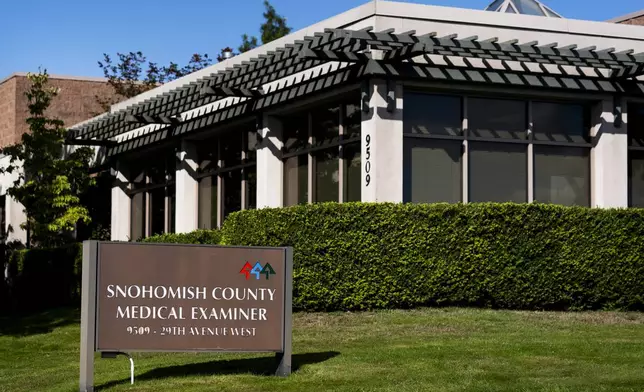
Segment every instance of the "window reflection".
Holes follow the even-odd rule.
[[[572,206],[590,206],[590,155],[588,149],[580,148],[566,148],[550,146],[535,146],[535,202],[550,203]]]
[[[298,204],[303,204],[308,202],[308,155],[304,154],[291,157],[285,160],[284,167],[284,202],[286,206],[290,206]]]
[[[256,188],[256,161],[258,145],[258,139],[255,125],[250,123],[219,134],[206,140],[198,141],[199,179],[198,224],[200,228],[215,228],[220,226],[228,215],[234,212],[249,208],[255,208]],[[242,204],[242,194],[244,187],[246,191],[245,196],[246,204]]]
[[[462,198],[461,184],[462,180],[461,156],[462,142],[458,141],[423,139],[406,138],[404,142],[404,202],[425,203],[448,202],[453,203],[460,202]]]
[[[314,153],[315,163],[315,202],[339,202],[339,149],[329,149]]]
[[[360,142],[360,133],[363,115],[360,107],[358,94],[352,93],[350,98],[283,117],[282,119],[284,134],[283,138],[285,155],[283,159],[284,167],[283,185],[284,205],[289,206],[311,202],[340,202],[340,192],[342,188],[342,201],[360,200],[361,191]],[[309,146],[308,139],[310,134],[314,142]],[[313,193],[309,196],[309,187]]]
[[[526,139],[527,121],[526,101],[520,101],[483,98],[473,98],[468,98],[468,117],[469,129],[472,136],[486,138],[515,139]]]
[[[361,148],[360,143],[354,143],[344,146],[343,151],[344,185],[343,189],[344,193],[343,200],[346,202],[350,202],[361,201],[361,178],[362,174],[361,167]]]
[[[527,202],[527,146],[514,144],[503,143],[471,142],[469,146],[470,151],[469,162],[469,202],[515,202],[522,203]]]
[[[570,104],[539,102],[532,102],[534,136],[535,140],[546,140],[560,142],[588,142],[588,128],[586,122],[585,107],[578,104]]]
[[[462,131],[462,103],[460,97],[412,93],[407,93],[405,96],[405,105],[403,113],[404,117],[404,133],[427,135],[461,135]]]
[[[640,208],[644,208],[644,151],[640,150],[644,145],[644,104],[635,104],[631,103],[628,107],[628,129],[627,129],[629,141],[629,192],[630,206]]]

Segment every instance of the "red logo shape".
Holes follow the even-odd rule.
[[[251,270],[253,268],[249,262],[246,262],[246,263],[240,271],[240,274],[244,274],[247,281],[248,280],[249,280]]]

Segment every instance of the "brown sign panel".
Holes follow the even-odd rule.
[[[285,306],[291,306],[286,293],[288,276],[286,248],[248,248],[189,245],[100,242],[97,249],[96,324],[96,350],[104,352],[117,351],[227,351],[280,352],[284,350],[285,324]]]

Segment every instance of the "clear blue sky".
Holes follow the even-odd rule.
[[[213,56],[224,46],[238,47],[242,33],[258,35],[263,9],[262,0],[115,0],[107,1],[87,0],[4,0],[1,8],[3,15],[0,30],[0,80],[14,72],[37,71],[39,66],[45,67],[50,74],[85,76],[103,76],[97,64],[103,53],[141,51],[151,60],[163,65],[173,60],[181,65],[186,63],[192,53],[207,53]],[[367,2],[366,0],[271,0],[279,13],[287,17],[289,25],[296,30]],[[542,0],[547,5],[568,18],[601,21],[636,11],[644,7],[642,0]],[[405,0],[419,3],[477,9],[485,8],[490,0]]]

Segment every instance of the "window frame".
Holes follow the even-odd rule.
[[[460,178],[462,192],[461,203],[468,204],[470,199],[470,149],[470,142],[521,144],[526,146],[527,164],[527,203],[535,203],[536,182],[534,145],[562,147],[581,148],[592,151],[594,137],[592,131],[593,126],[592,115],[593,100],[586,98],[577,97],[561,98],[557,97],[504,94],[498,94],[494,92],[461,90],[453,92],[417,86],[406,86],[404,99],[410,94],[425,94],[440,97],[459,97],[461,102],[461,113],[462,131],[460,135],[442,135],[408,133],[403,130],[403,138],[415,138],[458,141],[462,142],[462,150],[460,163],[462,171]],[[468,107],[470,98],[521,101],[526,105],[526,137],[522,139],[510,138],[495,138],[474,136],[470,131]],[[584,137],[586,141],[566,141],[536,140],[534,136],[534,127],[533,106],[534,102],[540,102],[556,104],[574,104],[583,106],[584,126],[585,132]],[[589,175],[588,182],[588,206],[592,204],[592,155],[589,151],[588,168]]]
[[[308,128],[308,140],[305,146],[301,147],[294,151],[287,151],[283,147],[281,159],[284,172],[286,160],[293,157],[306,155],[308,159],[307,164],[307,200],[301,204],[309,204],[319,202],[316,200],[316,153],[321,151],[338,148],[338,198],[337,202],[341,203],[345,202],[346,195],[345,194],[345,184],[347,173],[345,173],[345,160],[347,157],[345,153],[345,147],[352,145],[359,145],[361,142],[361,131],[353,135],[347,135],[346,110],[346,106],[352,104],[351,99],[342,99],[338,101],[327,102],[321,105],[305,109]],[[338,139],[322,145],[317,145],[314,133],[313,112],[325,108],[333,107],[334,106],[339,107],[338,114]],[[288,206],[286,200],[286,176],[283,176],[283,206]],[[288,115],[283,115],[283,119],[288,118]]]
[[[163,233],[171,233],[175,232],[175,215],[175,210],[171,208],[173,197],[176,201],[176,156],[177,150],[175,146],[165,149],[151,151],[149,155],[160,154],[164,157],[164,182],[158,183],[153,183],[150,173],[152,166],[147,165],[143,167],[143,185],[135,187],[130,177],[128,187],[124,192],[130,199],[130,215],[129,213],[130,225],[129,236],[133,237],[132,204],[136,195],[143,194],[143,206],[144,210],[142,239],[154,235],[152,232],[152,193],[157,190],[164,189],[164,214]],[[138,238],[131,238],[132,242],[138,239]],[[141,156],[134,159],[142,160]]]
[[[627,207],[632,208],[640,208],[635,206],[633,200],[633,183],[632,179],[633,173],[633,167],[632,163],[633,153],[640,153],[644,154],[644,144],[636,143],[631,140],[630,126],[633,122],[629,121],[625,124],[627,135],[627,159],[628,193]],[[631,117],[631,110],[633,106],[640,106],[644,109],[644,99],[630,99],[625,102],[626,112],[627,116]]]
[[[214,141],[217,149],[217,167],[204,170],[200,168],[202,158],[197,154],[198,168],[195,178],[198,187],[203,178],[212,177],[212,181],[216,181],[216,204],[217,208],[216,227],[208,227],[208,229],[221,228],[225,219],[224,202],[225,198],[224,179],[224,174],[234,171],[241,171],[241,210],[250,209],[249,205],[248,190],[249,173],[247,169],[257,167],[256,153],[254,161],[250,159],[249,139],[250,134],[256,134],[256,141],[259,134],[258,129],[248,129],[253,127],[247,124],[227,130],[203,140]],[[222,155],[222,138],[236,133],[240,133],[242,151],[241,152],[241,162],[237,164],[225,167]],[[198,221],[200,218],[202,212],[198,211]],[[200,205],[199,199],[197,202],[197,209]],[[205,226],[199,225],[199,228],[206,228]],[[198,191],[198,198],[201,196]]]

